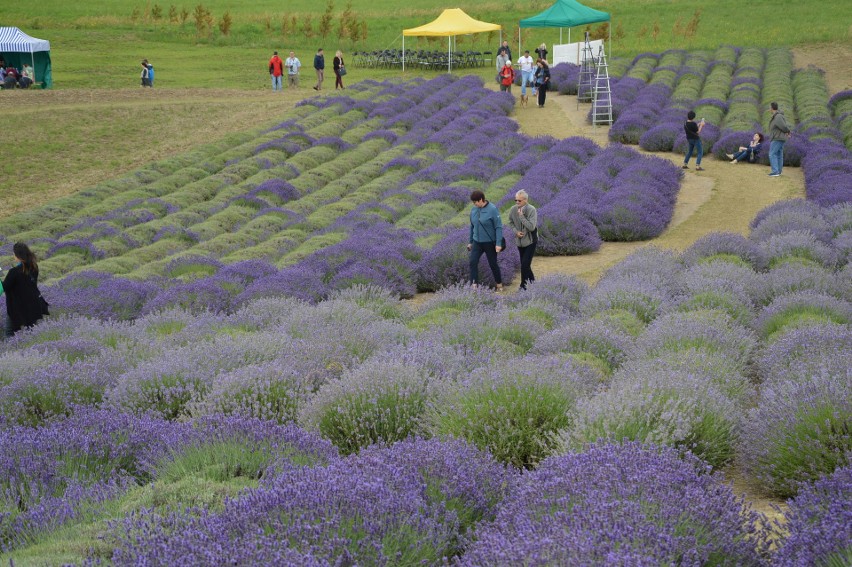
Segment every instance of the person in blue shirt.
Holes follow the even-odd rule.
[[[502,229],[502,222],[500,213],[496,206],[486,200],[483,191],[476,190],[472,192],[470,198],[473,204],[470,214],[470,235],[467,247],[470,253],[469,260],[470,282],[477,285],[479,278],[478,269],[479,261],[483,253],[485,253],[496,284],[496,291],[501,292],[503,288],[501,271],[497,259],[497,255],[505,246]]]

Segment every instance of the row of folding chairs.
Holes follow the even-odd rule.
[[[405,67],[427,69],[447,69],[450,56],[451,58],[452,68],[464,68],[483,67],[492,60],[490,51],[483,52],[475,51],[457,51],[449,54],[445,51],[435,50],[405,50]],[[357,51],[352,54],[355,65],[368,68],[391,68],[402,67],[403,61],[403,53],[401,49],[393,49],[389,50],[365,51]]]

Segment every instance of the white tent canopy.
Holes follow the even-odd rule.
[[[32,37],[25,33],[16,27],[0,27],[0,52],[19,52],[30,53],[46,51],[50,51],[50,44],[48,40],[44,40]]]

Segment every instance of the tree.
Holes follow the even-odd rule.
[[[320,19],[318,27],[318,32],[324,41],[330,32],[331,32],[332,26],[334,5],[333,0],[328,0],[325,10]]]
[[[218,27],[221,33],[226,36],[229,35],[230,30],[232,25],[232,18],[228,10],[222,16],[220,21]]]

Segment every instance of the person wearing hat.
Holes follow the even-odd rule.
[[[284,63],[278,55],[276,50],[269,61],[269,72],[272,79],[272,88],[273,92],[282,90],[282,80]]]
[[[515,77],[514,71],[512,67],[512,61],[507,59],[503,67],[500,72],[500,90],[511,93],[511,87],[514,81]]]

